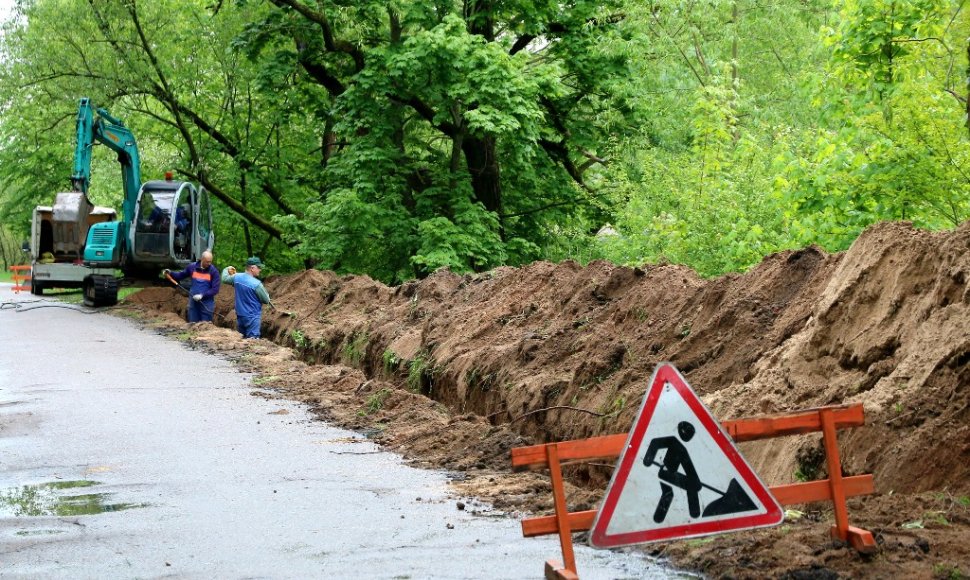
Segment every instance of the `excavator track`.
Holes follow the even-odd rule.
[[[85,279],[83,290],[83,302],[85,306],[95,307],[112,306],[117,304],[119,284],[118,278],[114,276],[100,275],[92,275]]]

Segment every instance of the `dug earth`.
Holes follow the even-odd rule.
[[[780,527],[643,546],[677,566],[717,578],[964,578],[970,574],[970,225],[943,234],[920,231],[903,222],[870,227],[846,252],[831,255],[814,247],[772,255],[746,273],[705,280],[683,266],[657,265],[629,268],[606,263],[540,263],[463,276],[444,271],[392,288],[365,277],[310,270],[265,281],[277,309],[264,313],[262,341],[243,341],[235,331],[232,288],[224,288],[217,298],[215,324],[185,325],[185,297],[172,288],[150,287],[132,295],[116,310],[199,348],[236,360],[242,369],[256,373],[254,395],[307,402],[322,420],[363,432],[417,464],[454,471],[456,495],[479,497],[512,514],[552,512],[548,474],[511,472],[510,448],[629,431],[653,370],[660,361],[672,361],[719,420],[786,413],[825,405],[863,403],[867,425],[838,433],[844,475],[874,474],[876,494],[849,499],[849,523],[873,532],[879,551],[865,556],[830,538],[831,503],[790,506]],[[741,452],[770,486],[827,477],[821,438],[817,433],[739,444]],[[569,511],[594,509],[604,493],[614,464],[601,461],[565,466]]]

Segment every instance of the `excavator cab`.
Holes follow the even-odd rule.
[[[205,188],[196,188],[192,183],[168,179],[146,182],[140,189],[131,226],[130,247],[132,251],[127,263],[140,269],[181,268],[198,259],[203,251],[212,247],[213,240],[211,207]]]

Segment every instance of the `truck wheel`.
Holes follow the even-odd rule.
[[[44,288],[42,283],[38,282],[31,278],[31,294],[38,295],[38,296],[43,295]]]

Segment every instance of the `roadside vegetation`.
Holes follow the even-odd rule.
[[[26,263],[28,260],[28,255],[21,250],[22,242],[10,229],[0,224],[0,281],[11,281],[12,275],[9,270],[9,266]]]
[[[950,229],[970,217],[970,171],[966,73],[970,15],[962,3],[939,0],[802,0],[709,2],[612,0],[594,3],[361,1],[270,0],[134,2],[39,0],[19,5],[0,39],[0,220],[15,237],[25,235],[33,206],[68,188],[77,99],[86,96],[126,121],[138,136],[146,180],[168,171],[206,186],[216,200],[217,261],[230,263],[258,253],[279,273],[310,267],[367,275],[394,285],[444,267],[463,273],[543,260],[608,260],[625,265],[665,262],[686,264],[706,276],[747,269],[774,251],[817,244],[829,251],[845,250],[866,226],[884,220],[911,220],[918,228]],[[91,196],[96,204],[119,206],[119,172],[112,154],[96,151]]]

